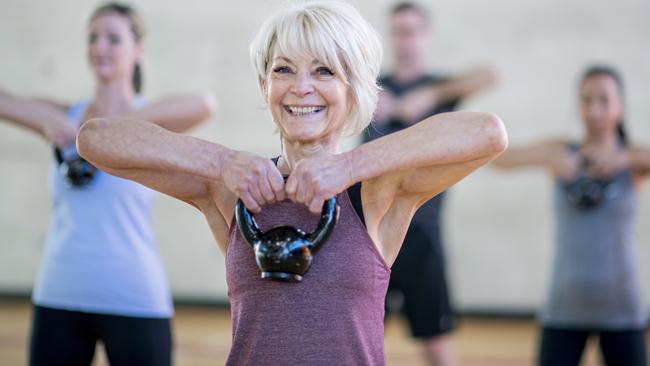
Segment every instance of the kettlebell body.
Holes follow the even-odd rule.
[[[63,153],[60,149],[55,147],[54,152],[57,161],[59,165],[60,172],[71,187],[80,188],[84,187],[91,183],[97,170],[98,169],[84,159],[75,152],[70,158],[64,159]]]
[[[605,200],[608,187],[611,182],[600,179],[584,176],[580,176],[574,181],[565,185],[565,188],[568,200],[576,207],[582,210],[590,210],[600,206],[603,201]]]
[[[319,224],[313,233],[306,233],[299,229],[289,226],[276,227],[264,232],[260,230],[252,214],[245,206],[241,200],[237,201],[235,213],[237,223],[243,237],[253,248],[257,265],[261,272],[261,277],[275,280],[299,282],[304,274],[309,270],[313,260],[313,256],[327,240],[333,231],[338,219],[339,210],[335,196],[324,203]]]

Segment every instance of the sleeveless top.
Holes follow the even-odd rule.
[[[541,321],[544,325],[573,328],[610,329],[614,330],[642,328],[646,323],[646,316],[642,300],[638,269],[636,243],[634,229],[637,213],[637,196],[634,188],[632,172],[628,168],[614,176],[611,184],[607,191],[607,198],[597,207],[587,210],[578,208],[569,202],[563,182],[556,181],[554,202],[556,234],[555,258],[549,296],[546,304],[541,313]],[[574,145],[571,150],[578,150]]]
[[[70,187],[59,170],[58,163],[54,162],[51,167],[49,181],[53,196],[51,220],[46,236],[42,261],[33,293],[33,303],[40,306],[68,310],[126,316],[151,317],[172,317],[173,311],[170,290],[154,238],[152,223],[152,205],[155,192],[135,182],[113,176],[98,170],[90,184],[80,188]],[[69,111],[69,119],[78,126],[88,106],[87,101],[74,104]],[[144,100],[138,100],[137,105],[142,106]]]
[[[232,346],[227,365],[384,365],[384,299],[387,289],[390,271],[352,205],[347,191],[337,195],[340,208],[339,220],[330,238],[315,255],[311,268],[303,277],[302,282],[290,283],[261,279],[252,248],[243,238],[234,219],[231,224],[226,259],[226,272],[232,319]],[[289,224],[309,233],[315,228],[320,216],[311,214],[305,206],[287,201],[265,206],[255,218],[262,230]]]

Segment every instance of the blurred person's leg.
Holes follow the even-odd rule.
[[[455,326],[455,317],[451,307],[445,272],[444,257],[441,244],[431,238],[425,226],[414,224],[409,228],[401,251],[392,269],[391,279],[399,288],[403,295],[404,302],[403,307],[413,336],[421,341],[426,358],[429,364],[437,366],[449,366],[457,364],[451,335]]]
[[[34,366],[86,366],[90,365],[94,356],[97,339],[96,335],[92,328],[87,314],[79,312],[56,309],[38,306],[34,306],[32,328],[29,353],[29,365]]]
[[[609,366],[623,365],[630,366],[647,366],[647,354],[645,340],[645,330],[631,330],[627,331],[605,331],[601,332],[599,341],[605,364]]]
[[[543,327],[542,330],[538,361],[540,366],[578,366],[591,331],[581,330],[562,329],[549,327]]]
[[[432,337],[428,339],[423,339],[425,355],[429,364],[433,366],[450,366],[459,364],[458,363],[452,335],[442,335],[440,336]]]
[[[155,366],[169,366],[172,362],[172,335],[170,318],[148,318],[105,315],[101,315],[99,321],[101,332],[101,337],[104,343],[107,357],[112,366],[136,366],[140,365]]]

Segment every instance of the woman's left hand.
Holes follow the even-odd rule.
[[[312,213],[321,213],[324,202],[349,187],[353,183],[351,169],[349,161],[345,154],[338,154],[309,158],[299,161],[293,169],[285,185],[285,192],[292,201],[305,204]]]

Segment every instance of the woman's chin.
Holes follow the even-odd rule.
[[[307,123],[309,122],[301,123],[297,123],[286,123],[281,130],[285,133],[283,133],[285,140],[292,142],[295,141],[312,141],[320,139],[324,135],[326,128],[326,126],[320,123]]]
[[[322,138],[322,133],[319,131],[291,131],[285,133],[284,138],[287,142],[297,142],[308,143],[312,142],[317,141]]]
[[[113,67],[109,65],[91,65],[94,74],[97,79],[98,80],[105,81],[110,80],[114,78],[116,73],[114,67]]]

